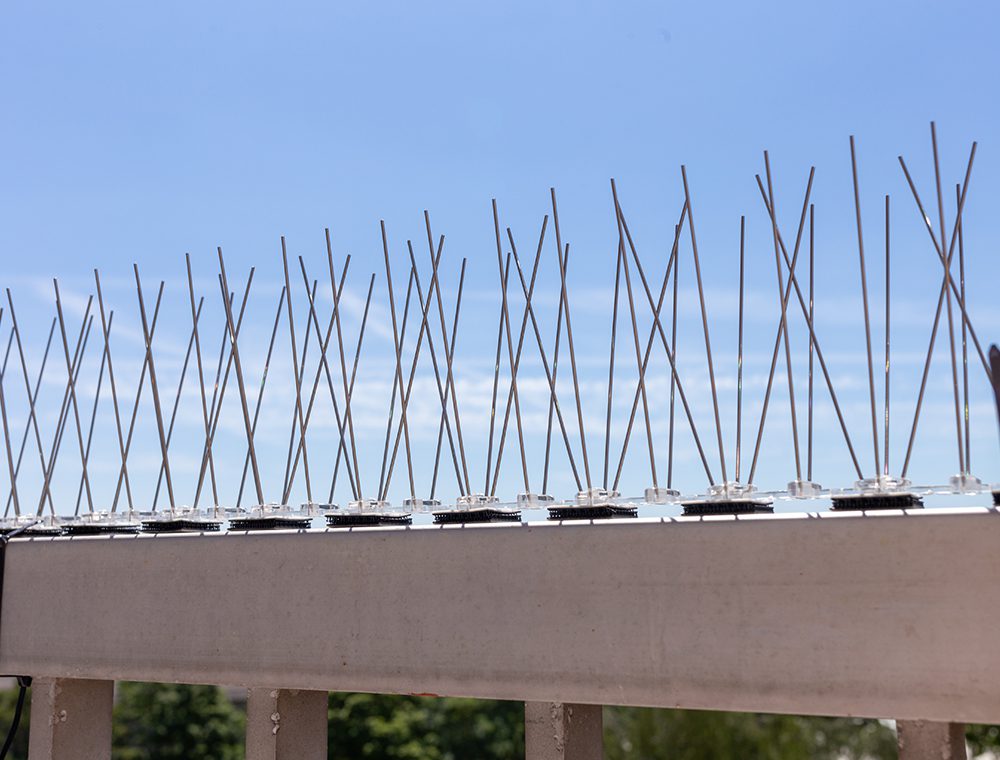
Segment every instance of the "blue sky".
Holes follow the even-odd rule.
[[[962,179],[971,141],[980,140],[965,216],[969,311],[982,341],[996,340],[1000,319],[991,291],[997,275],[995,210],[1000,191],[995,80],[1000,9],[989,3],[663,3],[348,4],[10,3],[0,10],[0,146],[0,250],[35,372],[53,312],[51,278],[58,275],[75,332],[97,266],[117,317],[111,345],[123,397],[135,393],[141,337],[130,265],[138,262],[149,299],[159,278],[167,281],[156,351],[164,404],[172,401],[190,325],[182,255],[191,252],[205,310],[206,354],[216,353],[222,326],[214,247],[223,245],[232,281],[257,265],[245,350],[249,387],[256,389],[281,281],[279,235],[320,280],[321,320],[330,308],[323,229],[331,227],[337,264],[352,253],[346,326],[352,345],[370,273],[377,273],[373,311],[358,381],[359,452],[366,481],[377,480],[392,358],[378,222],[388,223],[398,296],[406,286],[405,239],[414,239],[425,288],[429,275],[422,210],[446,238],[442,275],[450,311],[462,256],[470,259],[455,363],[471,468],[482,481],[499,299],[490,199],[496,197],[526,259],[548,206],[548,188],[557,188],[563,237],[572,244],[570,286],[592,470],[600,472],[616,233],[608,182],[614,176],[650,279],[658,284],[683,195],[679,166],[685,163],[691,185],[730,470],[733,456],[738,217],[747,216],[748,292],[744,461],[752,446],[778,313],[770,226],[753,178],[770,149],[783,236],[792,242],[809,166],[816,165],[817,327],[863,468],[873,469],[848,136],[857,138],[876,368],[883,340],[882,196],[893,197],[893,470],[902,459],[941,272],[896,160],[904,155],[936,225],[929,121],[938,121],[947,218],[954,221],[954,185]],[[910,474],[919,482],[943,482],[958,468],[945,333],[941,333]],[[682,252],[679,359],[705,443],[715,441],[690,247],[686,237]],[[259,433],[269,499],[279,495],[291,413],[287,325],[282,323]],[[762,487],[780,487],[794,476],[784,367],[772,398],[757,480]],[[816,386],[816,477],[826,485],[849,486],[855,477],[823,386]],[[970,360],[973,472],[994,481],[998,463],[996,421],[981,368]],[[199,449],[200,399],[189,384],[171,451],[180,502],[189,501]],[[547,393],[530,330],[522,369],[532,478],[539,481]],[[411,413],[418,440],[414,465],[427,488],[439,408],[423,359]],[[109,501],[117,448],[109,402],[102,400],[95,430],[95,499]],[[620,439],[635,381],[630,327],[619,321],[614,434]],[[131,468],[155,476],[159,451],[148,394],[141,408]],[[550,352],[559,274],[549,239],[539,284],[539,316]],[[685,427],[679,425],[675,484],[689,492],[703,491],[706,482]],[[65,377],[64,357],[54,351],[41,403],[43,439],[48,446]],[[235,387],[229,389],[218,446],[239,471],[243,443]],[[332,433],[327,410],[309,428],[317,480],[329,480]],[[75,501],[79,456],[73,431],[67,431],[57,471],[57,490]],[[640,434],[631,447],[621,490],[639,494],[651,479]],[[791,314],[803,442],[806,332],[799,312]],[[25,421],[20,367],[14,362],[7,389],[12,427],[19,440]],[[81,375],[81,415],[93,396],[100,354],[97,330]],[[520,486],[518,458],[507,449],[499,492],[511,496]],[[551,490],[562,496],[576,490],[563,460],[556,458]],[[654,413],[660,471],[666,470],[665,414],[661,403]],[[307,314],[297,269],[292,269],[299,340]],[[662,391],[667,377],[662,352],[650,369],[650,387]],[[405,468],[396,468],[391,495],[405,496]],[[454,497],[454,476],[442,476],[441,497]],[[22,488],[37,494],[37,460]],[[645,340],[650,310],[640,301],[640,332]],[[571,412],[571,388],[560,383],[560,401]],[[514,293],[515,331],[523,301]]]

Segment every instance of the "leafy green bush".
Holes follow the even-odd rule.
[[[523,719],[523,703],[464,699],[331,693],[329,703],[329,760],[353,760],[357,758],[378,758],[406,760],[515,760],[524,756]]]
[[[890,727],[872,720],[610,707],[605,709],[605,753],[607,760],[710,760],[896,760],[896,737]],[[332,693],[329,698],[329,760],[517,760],[524,757],[523,703],[515,702],[359,694]],[[217,687],[134,683],[119,683],[113,725],[113,760],[240,760],[243,756],[245,717]],[[969,725],[966,734],[973,755],[1000,750],[1000,726]],[[27,760],[30,692],[24,714],[8,760]],[[0,690],[0,743],[6,735],[16,704],[17,689]]]
[[[19,725],[19,729],[11,746],[7,760],[27,760],[28,752],[28,743],[30,716],[31,688],[29,689]],[[10,689],[0,690],[0,745],[6,739],[14,715],[19,689],[17,687]]]
[[[836,760],[841,758],[881,760],[894,760],[897,756],[895,733],[890,727],[873,720],[799,717],[793,716],[638,708],[605,708],[605,752],[607,760],[624,760],[628,758],[687,760]]]
[[[119,684],[113,727],[113,759],[121,760],[242,760],[246,715],[237,710],[218,687],[124,682]]]

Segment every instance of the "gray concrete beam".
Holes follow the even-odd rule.
[[[965,728],[963,724],[925,721],[897,721],[899,760],[967,760],[968,756],[965,740]]]
[[[994,632],[1000,628],[1000,606],[985,603],[1000,586],[1000,513],[983,509],[919,509],[910,513],[793,515],[617,521],[588,524],[529,524],[206,535],[172,535],[15,539],[8,545],[0,643],[0,671],[38,676],[219,684],[274,688],[432,694],[525,701],[629,705],[1000,724],[1000,658],[996,657]]]
[[[328,692],[319,691],[249,688],[247,701],[246,760],[323,760],[327,757],[328,717]]]
[[[603,760],[603,708],[598,705],[587,705],[546,702],[525,702],[525,760]]]
[[[112,735],[113,681],[103,680],[35,678],[31,688],[31,712],[29,742],[29,760],[110,760]]]

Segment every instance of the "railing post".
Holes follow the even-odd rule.
[[[603,706],[547,702],[525,702],[525,728],[526,760],[601,760],[603,756]]]
[[[35,678],[32,683],[30,731],[29,738],[29,760],[109,760],[111,756],[113,692],[115,682],[102,680]]]
[[[324,691],[252,688],[248,690],[246,741],[246,760],[323,760],[327,759],[328,713],[328,693]]]
[[[907,721],[899,720],[897,724],[899,755],[899,760],[967,760],[964,724],[926,721]]]

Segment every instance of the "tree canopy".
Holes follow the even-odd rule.
[[[605,709],[605,755],[608,760],[836,760],[896,760],[895,733],[888,724],[873,720],[611,707]],[[523,704],[519,702],[341,693],[330,693],[328,756],[331,760],[518,760],[524,757]],[[245,712],[216,687],[125,682],[118,685],[114,714],[112,760],[240,760],[244,755]],[[1000,750],[1000,727],[975,725],[966,730],[972,756]],[[8,760],[27,760],[30,697]],[[17,689],[0,691],[0,741],[13,715]]]

